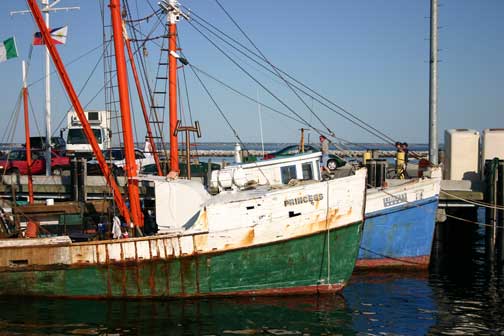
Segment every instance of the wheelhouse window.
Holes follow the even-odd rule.
[[[68,134],[67,143],[70,144],[89,144],[89,143],[84,133],[83,129],[78,128],[80,129],[70,129],[68,130]],[[99,129],[94,128],[92,130],[96,140],[100,144],[102,143],[102,139],[101,130]]]
[[[302,168],[303,180],[312,180],[313,178],[313,173],[312,164],[311,162],[307,162],[302,164]]]
[[[286,184],[289,183],[290,180],[298,178],[297,177],[296,170],[296,166],[294,165],[289,166],[281,167],[281,172],[282,184]]]

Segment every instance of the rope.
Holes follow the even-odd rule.
[[[123,20],[127,23],[135,23],[140,22],[147,21],[152,17],[162,11],[161,10],[160,8],[158,11],[156,11],[149,15],[145,17],[137,19],[133,19]],[[130,16],[129,13],[129,7],[128,10],[128,16]]]
[[[327,240],[327,282],[329,286],[331,285],[330,280],[330,234],[329,219],[328,221],[329,213],[329,184],[330,183],[326,182],[326,187],[327,185],[326,191],[327,195],[326,200],[326,220]]]
[[[189,66],[198,80],[209,97],[227,124],[233,132],[234,135],[242,147],[242,149],[246,150],[246,148],[243,142],[235,129],[231,124],[229,120],[224,113],[221,108],[217,103],[212,95],[208,89],[199,76],[196,71],[194,71],[191,64],[189,64]]]
[[[474,201],[460,197],[456,195],[450,193],[443,190],[440,192],[449,196],[463,201],[467,203],[483,207],[491,209],[502,210],[504,210],[504,206],[494,205],[489,203]]]
[[[504,229],[504,226],[495,225],[486,223],[476,222],[478,221],[473,221],[459,217],[447,214],[446,215],[447,217],[462,221],[467,222],[471,224],[474,224],[479,226],[496,228],[500,229]]]

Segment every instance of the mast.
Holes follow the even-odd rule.
[[[51,137],[52,133],[51,126],[51,85],[50,72],[51,74],[50,65],[50,54],[46,41],[45,64],[45,110],[46,140],[46,147],[45,158],[46,162],[51,162]],[[53,7],[62,0],[56,0],[51,4],[49,4],[50,0],[41,0],[41,4],[44,6],[41,10],[44,14],[45,27],[50,28],[50,12],[62,11],[79,10],[81,7],[73,7],[55,8]],[[11,15],[18,14],[25,14],[31,12],[24,9],[23,11],[15,11],[10,13]],[[46,176],[51,175],[51,165],[46,163]]]
[[[146,107],[140,83],[138,76],[137,69],[135,64],[130,41],[128,36],[123,21],[123,27],[124,37],[130,62],[131,69],[134,77],[135,83],[141,106],[145,122],[148,139],[152,149],[152,154],[154,157],[155,162],[158,176],[162,176],[162,172],[160,162],[152,132]]]
[[[438,163],[438,140],[437,117],[437,81],[438,45],[438,0],[431,0],[430,34],[430,70],[429,93],[429,161],[436,166]]]
[[[127,223],[131,222],[129,213],[118,186],[98,144],[88,121],[86,117],[82,106],[74,89],[57,50],[53,42],[50,37],[50,33],[45,24],[40,10],[35,0],[26,0],[29,6],[34,19],[45,41],[56,68],[67,93],[81,123],[85,134],[93,150],[99,165],[108,184],[111,188],[114,196],[115,201],[121,214]]]
[[[33,189],[33,181],[31,172],[32,160],[31,155],[30,132],[29,124],[28,101],[28,92],[26,74],[26,63],[23,59],[22,64],[23,90],[24,119],[25,133],[26,155],[26,159],[28,171],[28,198],[29,204],[34,204]],[[51,164],[46,161],[46,166]]]
[[[170,118],[169,122],[170,132],[170,171],[179,172],[178,148],[177,135],[176,136],[177,123],[177,59],[181,59],[182,63],[186,64],[188,62],[177,53],[178,50],[176,42],[177,36],[177,31],[176,24],[179,20],[181,16],[186,19],[189,17],[181,11],[177,0],[161,0],[158,4],[167,15],[168,31],[168,49],[169,53],[168,57],[169,67],[169,110]]]
[[[179,171],[178,148],[178,144],[176,132],[177,122],[177,61],[173,54],[174,53],[176,54],[177,47],[176,46],[176,37],[177,32],[176,23],[178,16],[174,15],[173,11],[168,12],[168,28],[169,50],[168,60],[169,62],[169,117],[170,139],[170,170],[178,172]],[[173,7],[176,3],[176,0],[170,0],[170,3]]]
[[[128,179],[128,190],[131,213],[133,224],[138,227],[142,227],[143,223],[140,205],[140,200],[138,188],[137,170],[135,158],[134,141],[133,136],[129,98],[129,94],[128,83],[124,45],[121,13],[120,0],[110,0],[111,19],[112,23],[115,52],[118,86],[121,114],[121,118],[123,134],[126,168],[126,172]]]

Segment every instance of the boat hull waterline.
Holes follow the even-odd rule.
[[[351,276],[357,256],[362,231],[364,200],[364,174],[327,182],[320,182],[309,185],[270,191],[263,194],[259,191],[233,193],[218,195],[203,207],[189,232],[146,237],[81,243],[72,243],[68,237],[0,240],[0,295],[33,296],[75,298],[164,298],[248,295],[278,295],[335,292],[341,290]]]
[[[435,222],[439,191],[439,179],[411,181],[403,190],[388,190],[386,194],[374,195],[369,192],[364,229],[358,259],[356,263],[356,268],[383,267],[420,268],[427,268],[429,264],[433,238],[435,229]],[[378,208],[378,203],[382,203],[382,209]]]
[[[339,291],[344,286],[353,269],[358,248],[361,223],[356,223],[330,232],[331,261],[327,264],[327,231],[300,238],[246,249],[241,249],[219,253],[198,254],[177,258],[167,258],[139,262],[135,260],[91,265],[57,265],[33,267],[34,269],[5,272],[1,275],[0,292],[4,295],[11,295],[90,298],[102,298],[119,297],[128,298],[222,296],[255,295],[302,294]],[[145,242],[154,250],[160,245],[171,246],[170,238],[139,242]],[[327,265],[331,265],[330,275],[331,283],[326,285],[323,281],[327,276]],[[120,242],[112,242],[109,244],[125,244]]]

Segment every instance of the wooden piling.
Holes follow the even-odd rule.
[[[485,163],[485,178],[486,184],[485,201],[489,206],[486,210],[486,215],[485,215],[487,226],[485,231],[486,251],[488,256],[492,260],[495,256],[498,239],[498,233],[502,241],[502,230],[498,229],[498,213],[497,209],[499,190],[499,165],[501,161],[497,157],[492,160],[487,160]],[[502,250],[502,244],[498,243],[501,250]],[[502,183],[502,174],[501,176],[501,185]]]
[[[502,208],[504,205],[504,160],[500,160],[498,164],[497,172],[496,193],[496,204],[502,209],[496,210],[497,224],[497,233],[496,235],[497,241],[498,257],[500,261],[504,261],[504,211]]]

